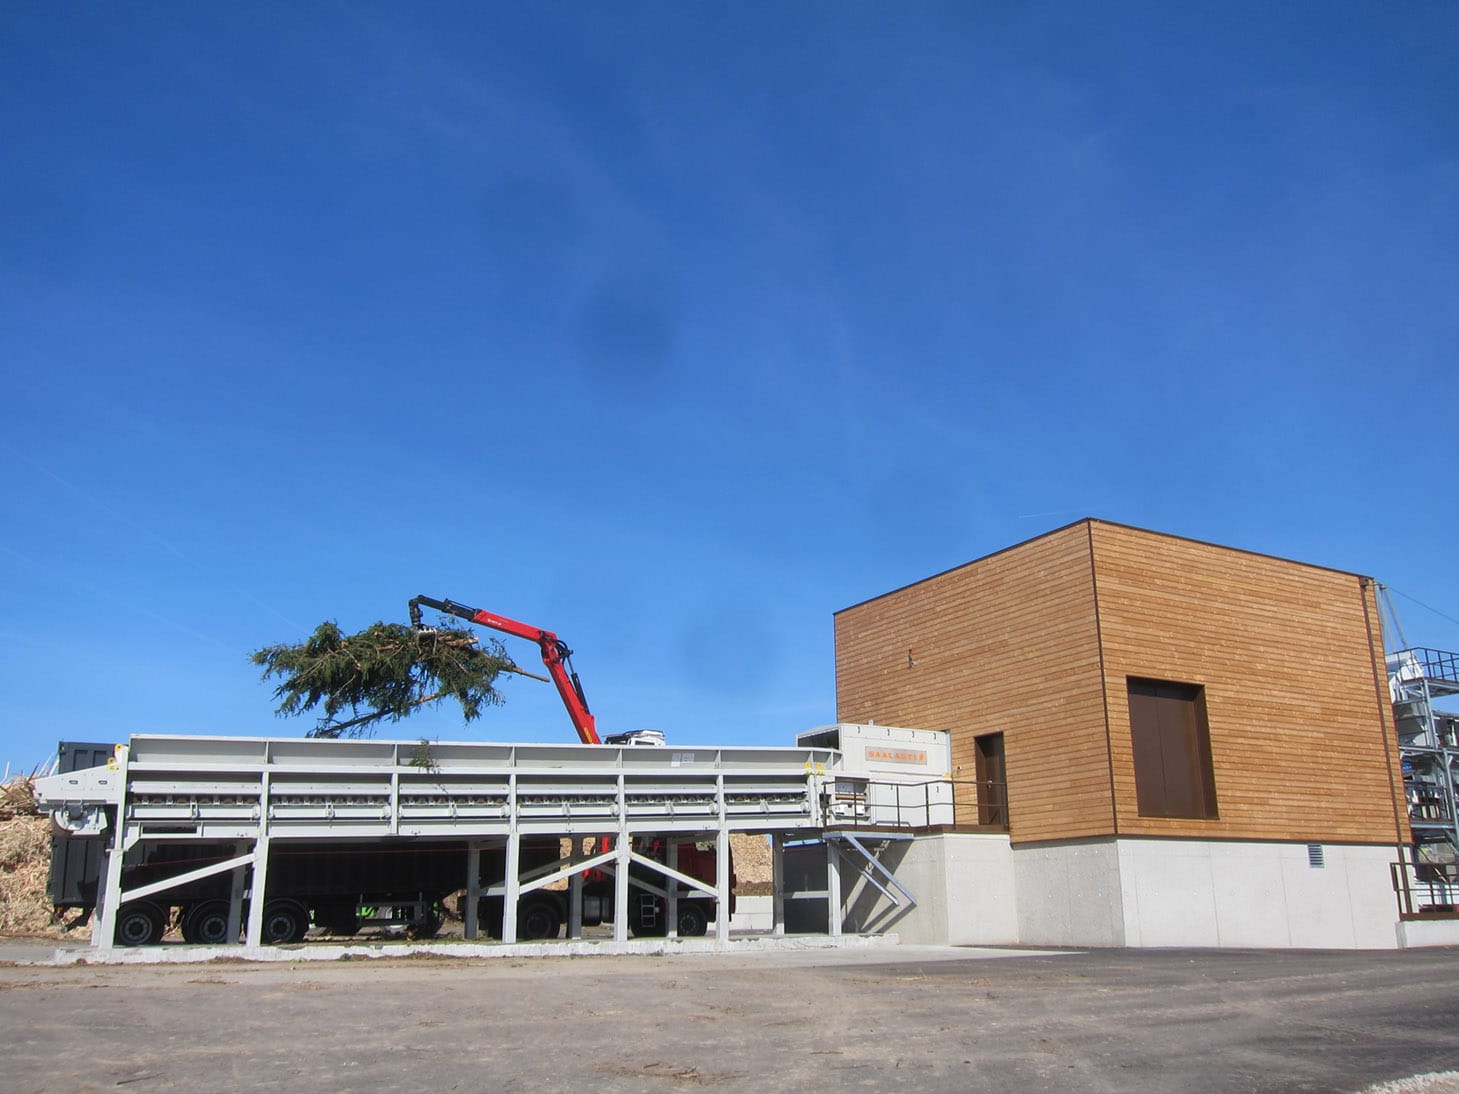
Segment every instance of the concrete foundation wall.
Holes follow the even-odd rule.
[[[1007,835],[950,834],[941,837],[946,875],[947,928],[945,941],[951,944],[1006,945],[1019,943],[1019,925],[1011,848]]]
[[[1006,945],[1019,941],[1009,840],[1006,835],[953,833],[924,836],[911,840],[890,842],[877,849],[877,857],[911,893],[917,905],[897,907],[855,871],[856,851],[843,855],[842,887],[846,900],[845,930],[852,932],[895,930],[904,942],[919,944],[961,944]]]
[[[1013,848],[1013,863],[1022,944],[1157,947],[1394,948],[1398,943],[1396,906],[1387,871],[1395,851],[1387,847],[1322,844],[1323,866],[1310,865],[1307,844],[1163,839],[1101,839]]]
[[[844,928],[848,933],[877,933],[893,931],[906,943],[1009,945],[1019,942],[1010,846],[1007,835],[952,833],[877,843],[868,836],[862,842],[917,900],[910,908],[899,892],[900,907],[889,900],[856,869],[860,855],[850,847],[843,851],[840,873]],[[824,892],[826,884],[826,851],[822,845],[788,848],[785,860],[786,894]],[[823,895],[786,899],[786,927],[790,934],[827,931],[827,905]],[[878,882],[895,892],[880,875],[872,871]]]
[[[1029,945],[1120,947],[1126,944],[1117,846],[1112,839],[1098,839],[1015,847],[1012,851],[1013,876],[1017,899],[1019,942]]]
[[[846,932],[895,932],[907,943],[978,945],[1390,949],[1401,946],[1450,944],[1459,940],[1459,922],[1400,924],[1388,874],[1393,848],[1323,843],[1320,867],[1310,863],[1307,844],[1230,841],[1100,838],[1010,847],[1007,836],[984,834],[936,834],[878,846],[878,858],[917,899],[915,908],[897,907],[854,870],[855,852],[844,852],[841,873]],[[816,845],[788,853],[786,876],[791,890],[825,890],[825,848]],[[825,898],[787,900],[787,930],[819,933],[827,928]]]
[[[1395,948],[1397,911],[1387,866],[1396,853],[1392,847],[1321,844],[1322,866],[1310,865],[1307,844],[1178,840],[1119,840],[1118,845],[1126,941],[1129,946],[1207,946],[1323,948]]]
[[[1399,946],[1406,948],[1459,945],[1459,919],[1434,919],[1432,920],[1413,920],[1401,922],[1398,926]]]

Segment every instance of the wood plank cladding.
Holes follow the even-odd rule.
[[[1374,691],[1374,655],[1367,624],[1377,618],[1371,583],[1359,576],[1101,522],[1090,522],[1110,724],[1111,758],[1118,826],[1122,834],[1380,843],[1408,839],[1402,824],[1394,825],[1395,778],[1399,778],[1388,718]],[[1127,685],[1131,676],[1196,684],[1204,688],[1218,815],[1213,821],[1143,817],[1138,812]]]
[[[952,730],[953,778],[974,781],[977,735],[1003,732],[1010,834],[1015,843],[1113,834],[1370,843],[1407,842],[1401,782],[1390,717],[1375,688],[1375,656],[1381,673],[1381,639],[1372,583],[1355,575],[1092,520],[1086,520],[836,613],[835,622],[838,719]],[[1206,704],[1217,816],[1211,819],[1140,816],[1137,803],[1127,684],[1131,678],[1200,685]]]
[[[838,720],[952,730],[953,778],[973,782],[976,770],[975,737],[986,733],[1003,732],[1010,834],[1021,840],[1112,834],[1114,814],[1108,761],[1088,530],[1075,525],[840,612],[835,619]]]

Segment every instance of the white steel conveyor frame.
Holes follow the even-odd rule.
[[[828,749],[609,746],[136,735],[110,765],[36,780],[37,801],[65,827],[86,835],[106,833],[110,840],[94,938],[99,947],[110,948],[120,905],[214,874],[233,871],[231,921],[239,926],[245,867],[252,867],[252,891],[266,892],[270,842],[284,840],[460,839],[467,850],[467,934],[475,936],[478,895],[504,896],[503,942],[516,941],[516,903],[521,894],[567,878],[572,892],[570,931],[581,927],[581,873],[595,866],[614,877],[618,909],[626,909],[632,862],[664,877],[663,889],[635,877],[631,883],[666,897],[671,935],[680,887],[712,894],[727,909],[730,893],[728,838],[731,832],[773,833],[777,852],[786,834],[817,832],[834,821],[827,813],[828,792],[843,758]],[[236,856],[174,878],[122,891],[123,854],[143,841],[236,841]],[[674,844],[712,836],[719,853],[714,887],[633,851],[637,835],[659,835]],[[613,835],[614,848],[606,854],[569,860],[520,875],[519,862],[523,836]],[[506,846],[505,881],[482,889],[478,867],[481,848]],[[262,941],[264,900],[250,901],[245,944],[256,948]],[[628,915],[615,915],[615,938],[626,940]],[[716,916],[716,937],[727,939],[729,915]]]

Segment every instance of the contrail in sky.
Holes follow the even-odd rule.
[[[26,455],[6,446],[6,451],[56,482],[89,505],[140,537],[153,543],[206,575],[209,569],[166,539],[122,514],[97,497]],[[273,606],[244,589],[230,583],[231,591],[246,599],[297,629],[305,629],[302,624],[290,618]],[[12,550],[19,557],[25,557]]]

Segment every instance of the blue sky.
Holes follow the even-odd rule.
[[[133,731],[303,735],[312,720],[279,721],[247,654],[334,618],[347,630],[404,617],[412,594],[448,597],[556,630],[568,641],[603,729],[661,728],[680,743],[779,743],[834,718],[833,611],[1087,515],[1371,574],[1413,598],[1396,601],[1410,642],[1459,650],[1453,432],[1459,353],[1459,9],[1451,4],[559,4],[60,5],[14,1],[0,10],[0,452],[7,518],[0,533],[0,759],[28,768],[64,739],[120,740]],[[505,705],[465,728],[454,709],[414,717],[382,735],[568,741],[573,733],[548,686],[514,678]]]

